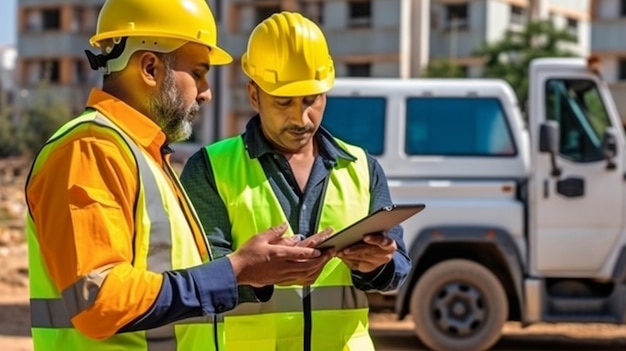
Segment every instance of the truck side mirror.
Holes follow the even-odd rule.
[[[561,175],[561,170],[556,163],[556,156],[558,152],[560,143],[559,137],[560,133],[559,123],[555,121],[546,121],[541,124],[539,134],[539,151],[543,153],[549,153],[550,155],[552,167],[552,176],[557,177]]]
[[[617,167],[614,160],[617,154],[617,147],[616,134],[614,128],[608,127],[605,132],[602,144],[603,146],[603,152],[604,156],[607,161],[606,170],[613,170]]]

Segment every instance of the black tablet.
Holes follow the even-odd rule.
[[[382,208],[363,218],[344,229],[336,233],[317,245],[317,249],[333,248],[340,250],[357,243],[361,241],[366,234],[382,232],[386,231],[390,229],[423,210],[426,206],[423,204],[399,204]]]

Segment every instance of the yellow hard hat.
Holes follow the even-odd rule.
[[[335,74],[334,66],[325,37],[321,30],[315,23],[298,13],[282,12],[273,15],[262,22],[253,30],[248,42],[247,51],[243,54],[241,63],[244,73],[264,91],[272,96],[304,96],[320,94],[328,91],[334,86]]]
[[[217,27],[212,13],[205,0],[107,0],[104,4],[98,18],[96,34],[89,41],[92,46],[99,47],[102,40],[126,37],[143,37],[177,39],[183,42],[193,42],[207,46],[211,49],[209,57],[212,65],[220,65],[232,62],[232,57],[225,51],[217,46]]]

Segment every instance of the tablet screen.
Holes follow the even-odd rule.
[[[341,231],[334,234],[316,246],[317,249],[334,248],[339,250],[360,242],[366,234],[383,232],[388,230],[401,223],[407,219],[420,212],[425,208],[425,204],[399,204],[382,208],[354,223]]]

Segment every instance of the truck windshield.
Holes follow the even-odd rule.
[[[384,150],[385,120],[386,106],[386,98],[382,97],[332,97],[328,96],[327,105],[322,122],[322,126],[327,129],[336,137],[344,141],[365,148],[371,155],[381,155]]]
[[[551,79],[546,82],[546,119],[558,121],[560,128],[560,154],[576,162],[592,162],[604,159],[602,145],[603,140],[606,129],[611,125],[610,120],[600,93],[595,83],[591,80],[577,79]]]

